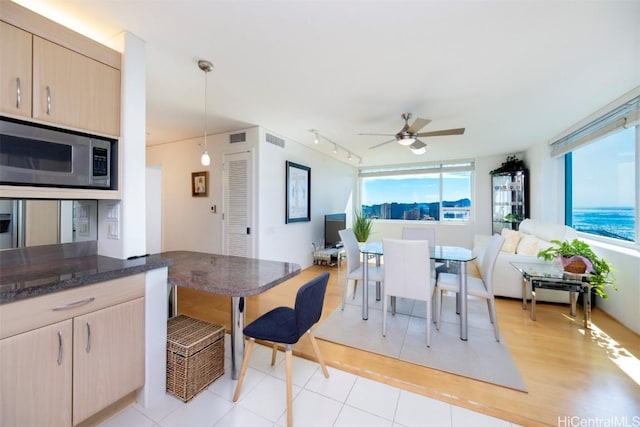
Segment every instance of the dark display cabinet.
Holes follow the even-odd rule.
[[[524,163],[512,157],[508,157],[506,162],[502,167],[491,172],[492,178],[492,233],[500,233],[505,228],[513,230],[518,230],[520,222],[529,216],[528,195],[528,170],[524,167]]]

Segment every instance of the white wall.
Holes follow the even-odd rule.
[[[222,162],[224,152],[238,152],[254,149],[256,145],[258,128],[244,129],[247,134],[247,143],[228,144],[229,134],[208,135],[207,140],[208,150],[212,163],[206,167],[201,165],[200,160],[203,149],[203,137],[147,147],[147,165],[162,169],[162,251],[187,250],[211,253],[222,253],[222,181],[223,177]],[[209,171],[209,192],[207,197],[193,197],[191,184],[192,172]],[[216,205],[216,213],[212,213],[210,208]]]
[[[121,85],[122,98],[121,107],[121,134],[118,147],[119,175],[119,184],[122,195],[121,201],[99,201],[98,212],[99,223],[98,244],[98,254],[122,259],[146,253],[145,224],[145,108],[145,43],[130,33],[122,33],[112,40],[112,47],[122,53]],[[119,239],[113,239],[107,236],[107,230],[110,223],[107,219],[107,213],[114,204],[118,205],[120,216],[117,226],[119,230]]]
[[[285,148],[266,142],[263,133],[260,138],[259,162],[259,193],[258,206],[259,256],[265,259],[296,262],[304,268],[312,264],[313,243],[319,244],[323,240],[324,232],[324,215],[330,213],[351,212],[353,191],[356,186],[356,166],[340,162],[303,145],[285,138]],[[285,223],[285,161],[291,161],[311,168],[311,222]],[[277,136],[282,137],[272,132],[267,131]]]
[[[146,167],[146,192],[145,196],[146,206],[146,249],[148,254],[154,254],[162,252],[162,168],[156,167]]]
[[[615,274],[618,291],[607,290],[608,299],[604,300],[599,297],[596,305],[621,322],[636,332],[640,334],[640,255],[637,251],[625,250],[598,242],[594,242],[583,239],[590,243],[594,251],[599,255],[609,260],[615,268]]]

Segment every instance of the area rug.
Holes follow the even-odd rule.
[[[398,298],[396,314],[387,316],[387,337],[382,337],[382,301],[375,301],[375,290],[371,287],[368,320],[362,320],[361,295],[353,299],[349,298],[344,310],[339,307],[315,329],[314,334],[318,338],[389,357],[525,392],[526,386],[504,342],[496,342],[492,325],[489,320],[486,302],[482,300],[468,300],[468,341],[459,340],[459,316],[455,314],[455,296],[444,296],[443,301],[441,328],[438,332],[432,323],[431,347],[426,347],[426,303]]]

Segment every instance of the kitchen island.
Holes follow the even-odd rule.
[[[258,294],[270,289],[299,274],[301,270],[299,265],[292,263],[223,255],[185,251],[163,252],[161,257],[173,260],[168,272],[168,282],[173,285],[172,294],[172,300],[176,308],[178,286],[186,287],[202,291],[231,297],[231,343],[232,379],[238,379],[238,370],[242,361],[244,344],[243,333],[245,318],[245,297]],[[172,313],[177,314],[175,307]]]

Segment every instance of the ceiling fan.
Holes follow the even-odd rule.
[[[360,133],[359,135],[388,136],[393,136],[393,139],[380,143],[368,148],[373,150],[396,140],[400,145],[407,146],[416,154],[422,154],[426,152],[426,144],[418,139],[419,138],[439,136],[458,135],[464,134],[465,128],[459,128],[436,131],[428,132],[418,132],[424,127],[429,124],[431,120],[418,117],[410,126],[407,122],[412,118],[412,113],[403,113],[401,116],[405,123],[401,130],[395,134]]]

